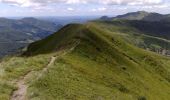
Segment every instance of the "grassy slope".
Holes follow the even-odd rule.
[[[0,100],[9,100],[10,96],[13,90],[17,89],[17,88],[14,83],[15,81],[28,73],[28,72],[33,71],[37,72],[43,68],[45,66],[46,66],[50,59],[51,54],[47,54],[49,55],[40,55],[32,57],[27,58],[19,57],[7,57],[2,60],[4,61],[1,61],[0,66]]]
[[[23,55],[34,55],[44,53],[55,52],[57,50],[65,49],[67,47],[71,47],[70,45],[75,43],[77,40],[75,36],[78,36],[77,33],[78,32],[79,32],[78,34],[82,34],[80,32],[82,30],[83,26],[84,25],[74,24],[72,25],[68,25],[66,26],[61,30],[55,34],[52,35],[47,38],[44,39],[36,42],[32,44],[29,46],[27,52]]]
[[[71,47],[78,42],[80,44],[71,52],[64,56],[63,56],[56,60],[54,65],[50,67],[46,73],[38,80],[34,80],[37,74],[35,73],[31,79],[31,82],[29,83],[28,96],[29,100],[70,100],[97,100],[99,99],[110,100],[114,99],[119,100],[166,100],[170,99],[170,63],[169,58],[164,57],[151,52],[146,51],[138,48],[128,42],[124,41],[124,34],[122,35],[117,29],[111,31],[107,28],[104,29],[101,25],[97,25],[92,23],[85,25],[69,25],[64,28],[57,33],[41,41],[34,43],[28,48],[28,52],[24,53],[27,55],[35,55],[32,57],[26,57],[24,60],[20,57],[7,59],[1,63],[5,66],[0,69],[7,69],[11,71],[5,71],[3,76],[10,75],[11,79],[21,76],[31,70],[35,67],[34,71],[42,68],[49,61],[49,57],[56,54],[47,54],[50,52],[65,50]],[[13,84],[6,92],[0,90],[0,98],[7,98],[13,88]],[[0,78],[7,82],[10,81],[6,78]],[[0,88],[5,89],[3,85],[0,85]],[[20,67],[13,67],[17,65]],[[37,54],[41,54],[37,56]]]
[[[47,100],[63,99],[85,99],[83,100],[92,99],[90,100],[98,99],[111,100],[109,99],[126,100],[130,100],[135,99],[144,100],[144,99],[155,100],[156,99],[165,100],[169,98],[169,85],[170,87],[169,81],[170,81],[169,77],[170,73],[169,72],[170,68],[168,64],[170,63],[168,58],[162,57],[156,54],[142,50],[126,43],[115,33],[107,31],[102,30],[93,25],[89,24],[90,25],[81,26],[81,30],[77,32],[77,34],[73,37],[79,37],[80,43],[75,49],[74,51],[59,59],[51,68],[47,74],[43,76],[40,80],[35,82],[31,84],[29,91],[30,93],[29,97],[35,100],[39,98],[43,100]],[[164,91],[163,93],[160,91]]]
[[[131,23],[125,20],[114,20],[116,21],[111,21],[107,22],[103,21],[97,21],[96,23],[103,29],[110,30],[108,31],[119,33],[117,34],[116,35],[126,40],[126,42],[129,42],[130,44],[134,44],[134,45],[144,49],[148,48],[153,51],[155,51],[155,49],[165,49],[169,50],[170,48],[170,41],[166,39],[158,37],[156,37],[148,35],[146,35],[151,33],[148,33],[141,31],[134,27],[128,24]],[[168,35],[167,33],[166,35]],[[151,28],[150,29],[151,31]]]

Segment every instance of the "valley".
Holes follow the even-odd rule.
[[[27,17],[29,18],[14,19],[0,18],[0,36],[1,34],[0,41],[0,58],[7,55],[14,54],[18,52],[21,52],[23,48],[27,46],[30,43],[40,39],[44,38],[49,35],[56,31],[62,27],[63,26],[58,24],[58,25],[51,22],[41,20],[34,18],[33,18]]]
[[[22,48],[23,48],[29,44],[30,43],[25,43],[15,42],[9,43],[11,42],[0,42],[0,49],[1,47],[0,52],[0,58],[6,56],[4,55],[9,55],[16,54],[18,51],[18,53],[21,52]]]

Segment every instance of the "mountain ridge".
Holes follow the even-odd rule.
[[[153,12],[139,11],[135,12],[132,12],[121,15],[119,15],[115,17],[107,17],[106,15],[104,19],[104,15],[102,18],[101,16],[101,19],[106,20],[115,20],[119,19],[134,20],[138,20],[149,21],[153,22],[154,21],[166,21],[170,19],[169,15],[167,14],[161,14]]]
[[[0,99],[3,100],[10,98],[12,93],[16,91],[20,91],[20,86],[18,87],[13,81],[17,80],[31,72],[32,72],[28,79],[21,81],[28,90],[24,90],[24,98],[31,100],[61,100],[65,99],[76,100],[113,100],[111,99],[120,100],[166,100],[170,99],[170,58],[166,56],[147,50],[147,48],[155,50],[166,47],[170,48],[170,41],[165,39],[151,35],[140,29],[136,26],[148,26],[148,21],[139,21],[115,20],[110,21],[96,20],[98,21],[93,21],[83,24],[70,24],[65,26],[53,34],[43,39],[37,41],[30,44],[25,52],[19,56],[15,56],[2,59],[0,65],[0,71],[3,71],[0,75]],[[46,72],[41,75],[41,71],[45,68]],[[144,25],[140,22],[146,22]],[[151,33],[151,29],[147,32]],[[47,69],[45,67],[49,65]],[[57,59],[53,58],[57,57]]]
[[[155,98],[164,99],[168,98],[168,88],[170,79],[169,78],[169,68],[167,64],[168,58],[160,55],[140,48],[127,42],[122,37],[122,33],[117,33],[116,30],[111,31],[102,27],[101,28],[101,24],[92,22],[84,25],[76,24],[70,24],[61,29],[60,31],[47,38],[31,44],[25,54],[29,57],[33,56],[34,57],[38,55],[45,54],[53,53],[68,49],[74,45],[75,43],[80,42],[76,46],[73,51],[60,58],[57,62],[56,69],[49,70],[50,72],[40,81],[49,80],[50,76],[53,79],[60,79],[66,82],[66,80],[62,77],[52,76],[51,72],[52,73],[58,73],[57,67],[60,67],[60,71],[64,71],[65,74],[60,73],[62,75],[66,75],[75,74],[67,78],[70,82],[69,84],[65,84],[66,86],[69,85],[67,88],[71,88],[72,92],[64,92],[70,95],[75,95],[75,97],[69,97],[73,99],[88,98],[92,98],[94,99],[100,96],[105,99],[109,99],[114,98],[118,100],[124,99],[127,100],[138,100],[145,99],[154,100]],[[62,87],[61,91],[56,92],[56,96],[60,95],[62,99],[63,98],[67,98],[57,93],[67,89],[61,84],[54,81],[53,85],[47,83],[50,89],[56,89]],[[35,88],[42,92],[45,88],[37,86],[41,85],[42,87],[44,83],[36,82],[30,87],[34,90]],[[164,94],[158,94],[161,88],[154,88],[153,85],[155,86],[166,87]],[[41,98],[42,95],[47,93],[48,90],[43,92],[37,97]],[[82,87],[87,87],[87,86],[95,90],[95,92]],[[93,93],[97,93],[97,97],[92,97],[88,95],[92,94],[93,96]],[[55,99],[52,97],[44,97],[47,99]],[[74,70],[73,73],[66,72],[70,70]],[[76,88],[78,88],[80,93],[79,94]],[[60,40],[61,38],[62,42],[56,42]],[[108,91],[110,93],[105,93],[104,91]],[[160,82],[158,79],[164,80]],[[108,24],[103,26],[108,27]],[[119,93],[116,98],[116,93]],[[65,65],[64,69],[61,68]],[[112,88],[115,92],[111,91]],[[52,45],[54,47],[48,47]],[[102,88],[103,86],[103,90],[101,94]],[[149,88],[147,89],[143,87]],[[52,85],[52,87],[49,86]]]

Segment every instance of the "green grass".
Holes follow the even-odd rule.
[[[32,57],[27,58],[25,57],[26,58],[20,57],[10,57],[4,58],[0,65],[0,100],[9,100],[10,96],[12,92],[13,91],[18,88],[14,85],[14,81],[20,78],[28,73],[28,72],[33,71],[38,71],[45,67],[49,61],[51,56],[51,54],[47,54],[49,55],[40,55]]]
[[[107,32],[99,29],[95,26],[91,25],[93,26],[88,26],[82,31],[85,35],[85,37],[81,37],[81,41],[74,51],[70,53],[56,61],[56,62],[41,79],[32,83],[29,89],[29,93],[28,97],[32,100],[39,100],[37,99],[46,100],[58,100],[62,99],[71,100],[94,100],[101,99],[108,100],[112,99],[121,100],[156,100],[154,99],[162,100],[166,100],[170,98],[169,85],[169,76],[170,74],[168,70],[170,69],[168,61],[170,59],[153,53],[143,50],[126,43],[122,40],[118,38],[114,38],[114,42],[113,39],[114,33]]]
[[[12,90],[16,89],[15,85],[9,82],[17,79],[32,70],[36,71],[28,81],[28,91],[27,96],[28,100],[101,100],[161,100],[170,100],[170,59],[155,53],[147,51],[143,49],[139,48],[129,41],[134,39],[128,36],[134,36],[133,32],[137,32],[132,29],[123,27],[121,32],[121,27],[116,27],[111,25],[107,26],[104,24],[88,23],[84,25],[74,24],[68,25],[58,32],[51,36],[43,40],[34,43],[29,46],[27,51],[23,57],[15,57],[4,59],[2,62],[2,66],[0,67],[2,75],[0,75],[0,80],[3,80],[3,83],[8,82],[7,86],[3,86],[7,84],[0,84],[0,97],[3,100],[7,100],[9,97]],[[59,57],[54,64],[49,67],[48,71],[44,73],[42,77],[36,80],[36,76],[43,67],[49,63],[50,57],[54,56],[58,53]],[[67,50],[77,43],[79,43],[72,52],[68,52],[66,55],[62,56],[58,52],[62,50]],[[140,35],[136,39],[140,41],[144,41],[143,40]],[[156,41],[155,44],[160,45]],[[130,31],[124,31],[124,29],[128,30]]]
[[[71,46],[69,45],[73,46],[72,45],[75,41],[75,39],[72,39],[76,36],[78,36],[78,34],[81,34],[81,30],[83,27],[83,25],[77,24],[73,24],[65,26],[62,30],[60,30],[54,34],[50,36],[49,37],[39,41],[33,43],[29,46],[27,51],[24,55],[30,56],[31,55],[35,55],[43,53],[49,53],[57,51],[55,50],[60,50],[65,49],[69,47]],[[64,45],[66,46],[63,46]]]
[[[118,37],[123,38],[126,42],[130,42],[129,43],[144,49],[149,49],[155,52],[159,51],[163,49],[169,50],[170,48],[170,41],[166,39],[159,37],[154,37],[154,35],[152,36],[148,35],[149,33],[141,31],[134,27],[128,24],[128,21],[124,20],[114,20],[116,21],[111,21],[107,22],[103,21],[96,21],[95,23],[99,24],[97,25],[99,26],[104,30],[111,31],[109,32],[115,33],[114,38],[115,36]]]

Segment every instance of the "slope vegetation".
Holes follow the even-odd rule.
[[[130,100],[134,99],[143,100],[147,99],[151,100],[158,99],[158,98],[163,100],[169,98],[169,89],[170,84],[169,71],[169,59],[147,51],[138,48],[130,44],[125,42],[116,32],[112,32],[108,30],[105,30],[93,23],[90,23],[86,25],[68,25],[62,30],[50,37],[46,39],[33,43],[28,49],[28,54],[45,53],[54,51],[60,48],[61,49],[66,48],[77,43],[79,43],[75,49],[70,53],[66,55],[56,62],[53,68],[49,69],[49,73],[43,77],[38,81],[33,83],[30,88],[30,92],[34,92],[39,95],[31,98],[37,98],[56,99],[54,98],[63,99],[107,99]],[[50,44],[52,46],[51,49],[44,49],[49,48]],[[46,86],[50,89],[45,90]],[[36,49],[35,47],[39,47],[41,49]],[[53,96],[50,95],[51,91],[52,91]],[[61,42],[57,42],[59,38]],[[36,92],[34,91],[44,91],[42,92]],[[161,94],[161,91],[165,91],[165,92]],[[50,96],[43,96],[47,94]],[[62,81],[55,81],[60,80]]]
[[[122,37],[128,42],[137,46],[141,48],[148,49],[155,52],[162,54],[162,51],[166,51],[167,56],[169,54],[170,44],[169,37],[170,35],[169,30],[169,26],[168,22],[154,22],[138,21],[120,20],[115,20],[113,21],[96,21],[97,24],[104,29],[108,30],[112,32],[116,32],[120,34],[116,34],[119,35],[122,39]]]
[[[98,23],[94,22],[92,23],[88,23],[84,25],[76,24],[72,24],[68,25],[63,28],[58,32],[44,39],[31,44],[26,52],[20,57],[14,57],[6,59],[1,62],[3,66],[0,67],[0,69],[3,69],[3,73],[0,78],[0,79],[7,83],[12,80],[17,79],[21,76],[26,75],[27,72],[33,71],[32,75],[26,82],[28,86],[26,98],[29,100],[97,100],[156,100],[170,100],[170,59],[152,52],[141,49],[136,46],[132,43],[125,39],[125,34],[122,27],[122,32],[115,27],[111,26],[107,26],[103,23]],[[15,84],[7,84],[8,88],[4,88],[4,84],[0,85],[0,98],[4,99],[10,97],[10,93],[18,88],[13,88]],[[57,56],[59,58],[54,61],[54,64],[50,65],[47,70],[42,76],[37,79],[37,76],[39,76],[39,70],[42,70],[48,63],[53,56]],[[10,78],[6,77],[10,74]]]

